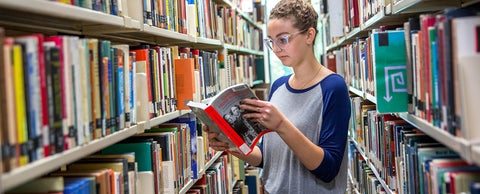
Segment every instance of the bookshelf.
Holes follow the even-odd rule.
[[[262,56],[264,51],[254,49],[259,45],[252,45],[248,48],[231,43],[226,43],[222,40],[181,33],[146,24],[132,12],[133,6],[129,7],[130,11],[113,15],[85,8],[52,1],[40,0],[0,0],[0,26],[6,31],[5,36],[13,36],[40,33],[46,36],[53,35],[69,35],[108,40],[117,44],[126,44],[133,46],[144,44],[164,46],[173,46],[187,47],[226,54],[233,53],[240,55],[251,55],[255,57]],[[177,110],[140,122],[111,134],[53,155],[35,161],[1,174],[0,181],[0,194],[22,184],[51,172],[132,136],[141,133],[150,128],[191,113],[189,110]],[[235,4],[227,0],[216,0],[211,2],[225,6],[233,10],[240,16],[239,20],[243,21],[261,34],[263,24],[257,23],[247,14],[238,9]],[[222,154],[221,152],[216,154],[206,163],[204,169],[200,169],[200,174],[205,174],[206,169],[210,167]],[[197,180],[191,179],[179,192],[186,193],[194,185]],[[142,10],[133,10],[139,12]]]
[[[6,174],[2,174],[1,181],[3,191],[7,191],[25,182],[27,182],[46,173],[53,171],[60,167],[70,163],[91,154],[96,152],[108,146],[137,133],[137,126],[134,126],[114,134],[91,142],[85,146],[73,148],[59,154],[53,155],[44,159],[31,163],[24,167],[18,168]]]
[[[329,29],[331,25],[337,25],[328,23],[330,17],[328,13],[324,13],[323,25],[327,34],[324,40],[326,43],[325,49],[326,53],[335,55],[335,52],[340,50],[341,56],[345,62],[345,66],[349,65],[350,71],[355,71],[359,76],[360,81],[359,88],[349,85],[349,89],[352,96],[360,97],[368,104],[377,105],[377,100],[374,92],[367,92],[365,76],[365,67],[361,66],[368,62],[362,60],[361,56],[352,54],[360,51],[354,50],[360,48],[359,44],[354,47],[349,47],[352,51],[349,50],[345,52],[341,50],[349,46],[357,44],[358,39],[369,37],[374,31],[378,31],[380,27],[389,26],[397,26],[397,28],[402,28],[404,23],[410,18],[414,17],[418,18],[421,14],[442,14],[445,9],[455,7],[455,8],[475,6],[478,16],[478,0],[441,0],[437,1],[421,0],[398,0],[384,1],[374,1],[379,6],[370,9],[377,11],[360,13],[359,23],[357,27],[348,26],[344,28],[344,35],[339,37],[329,37]],[[411,125],[444,146],[457,153],[461,159],[470,164],[480,166],[480,142],[474,140],[472,141],[460,136],[455,136],[425,119],[408,112],[392,113],[392,114]],[[359,158],[363,157],[377,179],[382,188],[376,192],[395,193],[399,193],[400,191],[391,190],[385,178],[385,173],[380,173],[383,169],[376,169],[378,162],[376,156],[364,153],[365,145],[361,145],[354,139],[349,139],[353,146],[359,153]],[[362,187],[362,185],[354,181],[356,178],[349,174],[349,178],[352,182],[353,192],[361,192],[354,187]],[[361,6],[361,1],[357,1],[360,12],[365,11]],[[355,64],[357,59],[360,68],[356,67],[352,68]],[[375,141],[377,137],[371,137],[370,141]],[[348,13],[353,15],[353,7]],[[348,18],[351,23],[353,18]],[[353,80],[355,83],[359,80]],[[362,141],[368,141],[363,138]],[[323,62],[327,62],[326,58]],[[350,133],[355,133],[354,130]]]
[[[208,169],[222,154],[222,152],[217,152],[210,161],[209,161],[205,164],[205,168],[201,169],[200,168],[199,174],[205,174],[206,169]],[[180,191],[179,193],[181,194],[185,194],[195,183],[196,180],[190,180]]]

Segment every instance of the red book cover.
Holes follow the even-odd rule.
[[[421,22],[422,39],[423,53],[423,75],[425,83],[424,91],[426,96],[424,103],[425,107],[425,119],[430,122],[432,121],[432,114],[431,105],[432,101],[431,80],[431,65],[430,61],[431,57],[430,44],[430,39],[428,31],[429,27],[434,27],[436,23],[436,17],[433,15],[429,15],[425,14],[420,16]]]
[[[223,90],[213,98],[208,105],[203,103],[195,102],[191,101],[187,104],[197,117],[208,126],[210,131],[219,133],[218,140],[228,143],[231,151],[237,151],[247,156],[253,149],[262,135],[272,131],[257,122],[243,117],[244,111],[238,107],[240,106],[242,100],[247,98],[254,99],[258,99],[250,88],[245,84],[236,84],[238,85],[231,86]]]
[[[360,26],[360,22],[359,9],[358,2],[357,0],[353,0],[351,4],[350,11],[350,13],[353,13],[353,15],[350,15],[352,24],[352,28],[358,27]]]

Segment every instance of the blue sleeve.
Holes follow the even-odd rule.
[[[351,114],[350,98],[349,97],[348,89],[342,77],[337,75],[333,76],[331,75],[322,85],[324,97],[323,101],[324,105],[323,110],[323,118],[320,136],[318,144],[324,151],[324,158],[321,164],[315,169],[311,171],[315,176],[325,182],[331,182],[336,176],[341,166],[345,151],[347,141],[349,121]]]

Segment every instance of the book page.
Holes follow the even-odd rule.
[[[210,104],[237,133],[244,141],[249,148],[257,141],[257,137],[267,129],[259,123],[252,120],[243,118],[243,116],[246,112],[239,107],[243,99],[251,98],[252,99],[258,99],[253,92],[247,85],[243,84],[239,84],[228,88],[223,91],[219,94],[212,100]]]

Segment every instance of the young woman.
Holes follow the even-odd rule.
[[[292,68],[294,73],[275,80],[272,85],[268,102],[259,100],[245,99],[240,108],[252,112],[243,116],[260,123],[275,132],[265,134],[261,143],[247,156],[234,152],[230,153],[250,164],[263,168],[262,179],[266,193],[345,193],[347,181],[347,134],[350,116],[350,101],[347,87],[343,78],[321,65],[314,55],[313,45],[317,32],[316,28],[318,16],[312,6],[303,0],[282,0],[273,8],[267,25],[268,37],[265,41],[266,46],[274,52],[284,65]],[[218,134],[209,132],[210,147],[216,150],[226,150],[226,144],[215,139]]]

